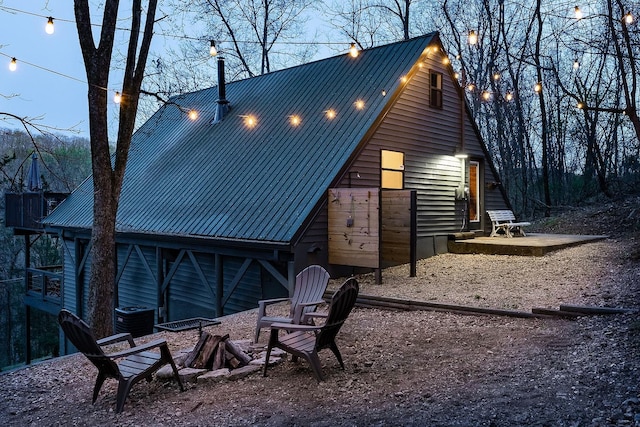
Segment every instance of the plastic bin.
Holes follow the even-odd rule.
[[[151,334],[153,333],[154,321],[154,309],[152,308],[137,306],[133,306],[129,307],[120,307],[115,309],[115,333],[131,333],[133,337],[138,337]]]

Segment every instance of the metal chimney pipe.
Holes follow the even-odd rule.
[[[218,74],[218,90],[219,98],[217,102],[220,104],[227,103],[226,96],[225,76],[224,67],[224,58],[220,55],[217,62]]]
[[[226,98],[226,86],[225,81],[224,62],[224,58],[221,56],[219,56],[217,66],[218,64],[218,97],[216,109],[215,114],[212,124],[215,124],[221,121],[229,110],[230,109],[229,102]]]

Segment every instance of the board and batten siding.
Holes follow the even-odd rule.
[[[153,308],[156,322],[158,319],[157,307],[159,306],[158,301],[157,278],[149,275],[146,265],[150,268],[153,274],[157,275],[157,258],[155,248],[147,246],[137,246],[144,257],[144,262],[141,258],[137,250],[133,250],[127,259],[126,255],[130,248],[130,245],[117,244],[118,270],[120,274],[118,284],[118,300],[116,304],[119,308],[130,307],[136,307]]]

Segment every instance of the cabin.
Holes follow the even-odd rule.
[[[334,277],[406,263],[447,251],[447,237],[460,231],[485,235],[491,230],[484,211],[510,207],[492,163],[469,112],[437,32],[405,41],[360,51],[356,57],[346,54],[235,82],[224,82],[224,59],[218,59],[218,81],[215,87],[174,97],[134,133],[117,218],[117,276],[114,290],[118,307],[151,307],[156,324],[197,317],[211,318],[256,307],[259,299],[288,295],[297,272],[311,264],[323,264]],[[90,177],[44,220],[46,230],[60,234],[64,247],[62,306],[83,316],[87,308],[93,193]]]

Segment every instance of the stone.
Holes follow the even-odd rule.
[[[261,357],[253,360],[250,363],[250,365],[256,365],[261,366],[265,364],[266,360],[266,354]],[[269,366],[271,366],[281,362],[283,359],[279,357],[270,356],[269,361]]]
[[[253,373],[261,370],[260,366],[256,365],[246,365],[248,366],[241,367],[237,369],[231,370],[229,376],[228,375],[229,380],[237,380],[245,377]]]
[[[212,371],[208,371],[202,375],[197,377],[197,383],[204,382],[219,382],[227,379],[231,371],[227,368],[223,368],[215,370]]]
[[[197,377],[209,371],[206,369],[202,369],[188,368],[186,367],[179,370],[179,375],[183,382],[195,382],[197,381]]]

